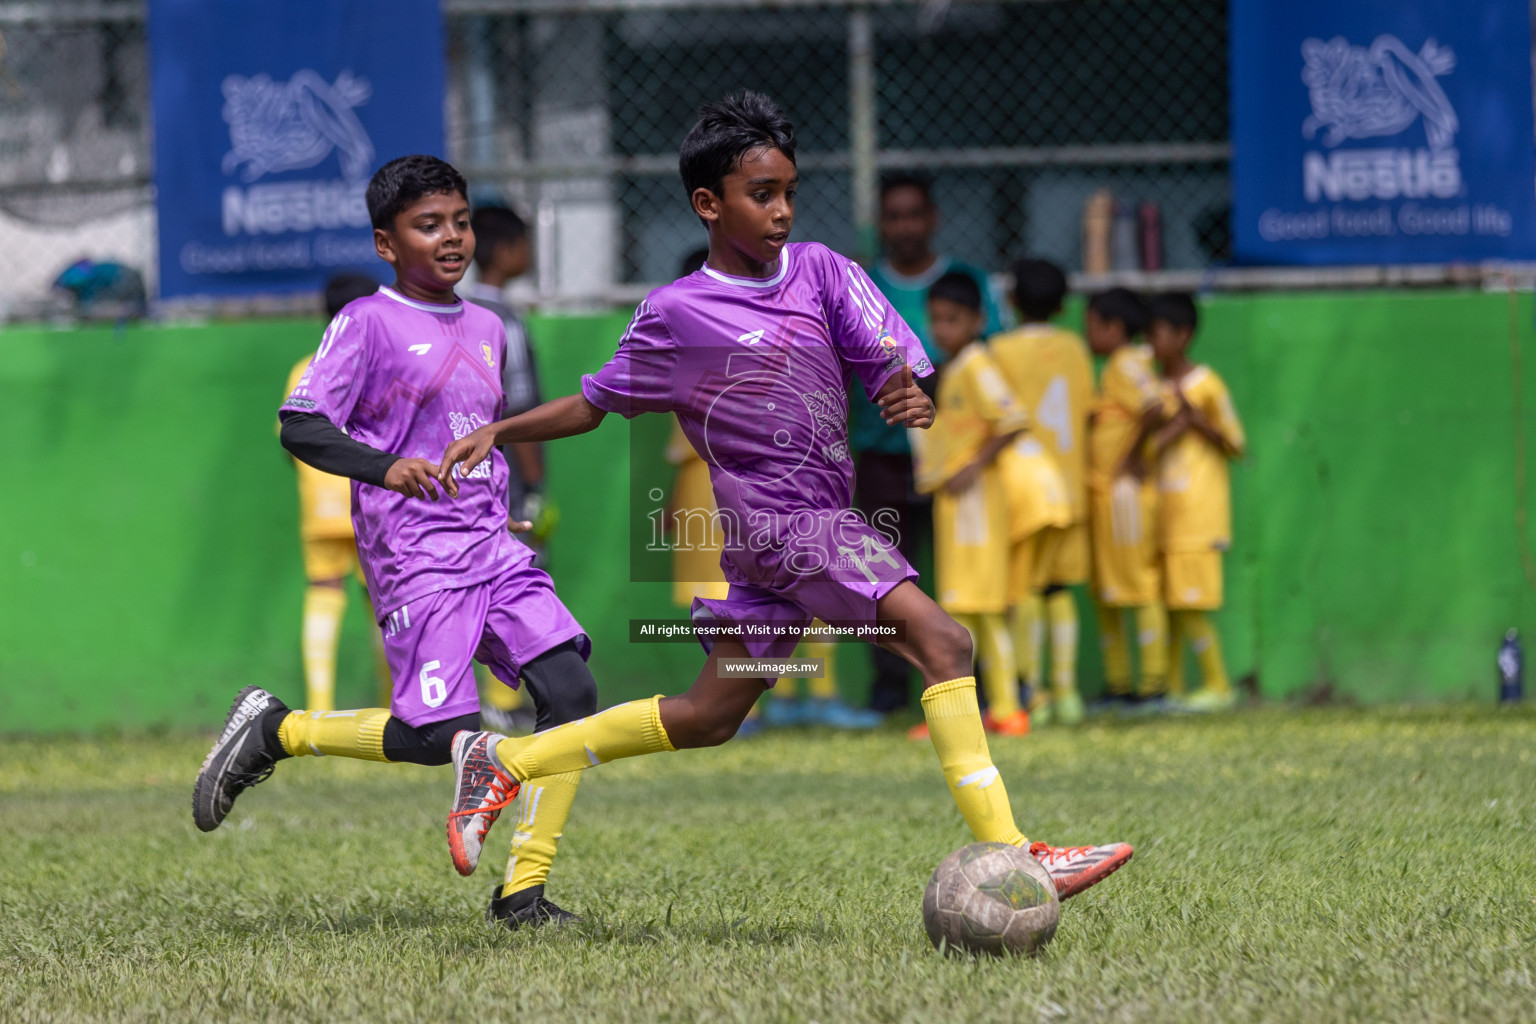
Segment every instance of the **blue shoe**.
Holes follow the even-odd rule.
[[[762,704],[762,715],[763,725],[772,728],[794,727],[806,724],[808,719],[805,702],[801,700],[784,698],[771,695]]]
[[[884,719],[880,713],[872,710],[853,708],[837,698],[813,698],[804,702],[803,720],[805,724],[823,726],[841,730],[870,730],[880,726]]]
[[[1111,715],[1133,711],[1137,703],[1137,698],[1129,694],[1107,694],[1091,703],[1088,707],[1087,712],[1090,716]]]
[[[1158,694],[1150,696],[1138,698],[1135,704],[1128,709],[1128,714],[1142,716],[1153,716],[1176,713],[1180,710],[1178,704],[1166,695]]]

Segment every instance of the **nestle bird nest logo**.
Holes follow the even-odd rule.
[[[227,76],[221,85],[225,101],[222,115],[229,128],[231,149],[222,162],[226,175],[241,167],[241,178],[249,184],[269,173],[314,167],[335,150],[343,177],[354,180],[367,177],[374,158],[374,146],[353,110],[370,99],[372,88],[368,81],[343,70],[331,84],[313,70],[303,68],[286,82],[274,81],[268,74]]]
[[[1307,200],[1388,200],[1400,198],[1451,198],[1462,193],[1462,180],[1454,139],[1460,127],[1457,115],[1438,79],[1452,73],[1456,65],[1454,52],[1428,38],[1416,53],[1394,35],[1382,34],[1368,46],[1353,46],[1341,37],[1305,40],[1301,47],[1304,66],[1300,77],[1308,89],[1312,112],[1302,126],[1303,138],[1318,139],[1332,153],[1310,152],[1303,157],[1304,188]],[[1422,120],[1427,147],[1403,148],[1337,149],[1348,141],[1398,136]]]
[[[1308,140],[1324,129],[1324,144],[1333,148],[1350,139],[1390,136],[1403,132],[1422,116],[1430,148],[1439,150],[1450,147],[1459,128],[1457,116],[1436,78],[1452,73],[1456,64],[1454,52],[1429,38],[1416,54],[1394,35],[1380,35],[1369,47],[1349,45],[1341,36],[1326,42],[1313,38],[1301,44],[1305,66],[1301,78],[1308,87],[1313,112],[1302,128]]]
[[[271,234],[327,228],[364,228],[369,224],[364,197],[367,179],[375,157],[375,147],[355,111],[369,100],[373,89],[367,80],[344,70],[331,82],[312,69],[300,69],[284,82],[266,74],[226,76],[221,85],[224,100],[222,115],[228,127],[231,147],[221,163],[225,175],[237,176],[248,187],[228,186],[223,193],[223,219],[225,234]],[[266,176],[318,167],[334,153],[341,176],[257,183]]]

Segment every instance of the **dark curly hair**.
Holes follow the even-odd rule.
[[[697,188],[705,188],[717,195],[722,194],[723,178],[737,170],[746,154],[760,148],[778,148],[793,164],[796,144],[794,127],[777,105],[765,95],[747,90],[741,90],[701,108],[699,117],[684,139],[680,149],[679,168],[685,190],[690,197]]]
[[[371,178],[366,193],[366,202],[372,226],[377,229],[393,230],[395,218],[409,204],[427,195],[458,193],[467,199],[467,186],[463,177],[447,162],[430,155],[415,154],[397,158],[383,165]]]

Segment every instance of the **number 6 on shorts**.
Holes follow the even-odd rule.
[[[429,707],[438,707],[447,699],[447,689],[444,680],[429,674],[442,666],[438,659],[426,663],[421,667],[419,675],[422,702]]]

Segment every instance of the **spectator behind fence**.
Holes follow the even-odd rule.
[[[464,289],[467,299],[496,313],[505,325],[507,340],[506,364],[502,369],[504,416],[514,415],[540,404],[541,398],[536,364],[524,322],[505,298],[505,287],[532,267],[531,243],[524,220],[509,208],[483,206],[472,213],[471,224],[476,240],[474,259],[480,280]],[[541,444],[512,444],[503,449],[509,468],[509,509],[515,519],[533,520],[525,506],[529,498],[542,495],[544,475]]]
[[[480,279],[462,290],[469,300],[499,315],[506,331],[506,362],[502,368],[503,416],[510,416],[537,405],[541,400],[536,364],[525,325],[516,310],[506,300],[505,287],[530,270],[532,263],[531,241],[522,217],[504,207],[482,207],[473,212],[470,225],[476,237],[474,259]],[[509,469],[508,506],[510,518],[535,523],[535,529],[517,536],[535,550],[534,566],[547,568],[546,540],[558,516],[543,495],[544,471],[541,444],[510,444],[501,448]],[[530,732],[536,717],[523,690],[503,686],[482,667],[477,667],[482,699],[482,721],[507,733]]]
[[[995,333],[1003,325],[984,272],[955,258],[932,250],[939,219],[928,180],[910,175],[891,175],[882,180],[878,224],[883,257],[869,270],[872,281],[925,345],[928,357],[937,366],[945,359],[930,335],[927,306],[927,290],[946,273],[961,272],[976,280],[982,297],[984,333]],[[931,500],[915,492],[907,430],[886,425],[877,409],[857,394],[851,402],[850,441],[856,455],[856,502],[866,517],[881,509],[892,510],[900,551],[910,562],[931,546]],[[869,647],[875,671],[870,700],[870,708],[886,712],[909,706],[910,668],[904,660],[879,646]]]

